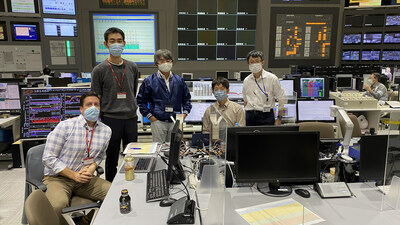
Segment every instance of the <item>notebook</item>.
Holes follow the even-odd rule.
[[[140,173],[147,173],[153,170],[154,167],[156,162],[156,159],[161,147],[161,144],[157,143],[142,143],[132,142],[127,145],[124,151],[124,155],[130,153],[134,158],[134,164],[135,172]],[[120,168],[119,172],[124,174],[125,170],[124,167],[124,163],[123,163]]]

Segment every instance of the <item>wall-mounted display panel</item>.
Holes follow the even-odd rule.
[[[385,23],[385,16],[382,14],[375,14],[377,15],[372,14],[371,15],[367,15],[365,16],[364,25],[366,27],[383,27]]]
[[[32,46],[12,45],[1,45],[0,50],[0,71],[4,72],[19,71],[42,71],[42,64],[41,45]]]
[[[40,41],[40,30],[39,23],[19,22],[11,22],[12,34],[12,40],[15,41]]]
[[[0,12],[5,12],[5,8],[4,1],[2,0],[0,2]]]
[[[345,17],[345,21],[344,26],[347,27],[362,27],[363,25],[363,15],[346,15]]]
[[[38,0],[7,0],[8,12],[19,13],[38,13]]]
[[[109,0],[99,0],[100,9],[101,8],[127,8],[125,7],[132,8],[148,8],[148,0],[125,0],[121,1]]]
[[[259,0],[217,0],[213,1],[197,0],[178,0],[178,59],[183,61],[192,60],[204,61],[211,60],[244,60],[248,52],[256,48],[256,42],[257,5]]]
[[[380,50],[362,50],[361,54],[362,54],[361,60],[366,61],[379,61],[380,59]]]
[[[154,65],[154,54],[158,45],[157,26],[158,22],[157,13],[131,13],[127,14],[117,13],[91,13],[92,24],[93,44],[95,65],[105,60],[109,55],[109,51],[104,44],[104,32],[111,27],[117,27],[124,31],[126,44],[122,56],[125,59],[133,61],[139,65]]]
[[[48,18],[43,18],[44,30],[45,36],[49,36],[68,37],[76,37],[78,36],[77,27],[77,23],[76,19],[68,19]]]
[[[50,47],[51,65],[72,65],[76,64],[76,57],[75,42],[70,40],[50,40],[49,43]]]
[[[400,42],[400,32],[386,32],[384,36],[384,43],[387,44],[399,44]]]
[[[343,40],[343,44],[347,45],[354,44],[360,44],[361,42],[361,33],[357,33],[359,34],[344,34]]]
[[[71,15],[75,15],[75,0],[42,0],[42,7],[43,13],[48,14],[52,14]]]
[[[382,33],[364,33],[363,38],[363,44],[378,44],[382,43]]]
[[[358,50],[343,50],[342,53],[342,61],[358,61],[360,57],[360,51]]]
[[[386,18],[386,26],[400,26],[400,15],[387,15]]]
[[[337,28],[337,18],[339,8],[303,8],[299,9],[277,8],[271,8],[271,15],[270,49],[269,56],[269,67],[285,67],[292,64],[299,65],[314,65],[316,59],[321,63],[325,65],[334,65]],[[320,13],[315,14],[316,10]]]
[[[400,59],[400,50],[383,50],[382,53],[382,61],[399,61]]]

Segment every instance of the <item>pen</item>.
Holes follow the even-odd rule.
[[[129,149],[139,150],[142,148],[131,148]]]

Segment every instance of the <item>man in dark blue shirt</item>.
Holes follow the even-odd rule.
[[[172,128],[174,124],[172,118],[175,119],[176,114],[184,114],[184,118],[190,113],[191,107],[191,96],[188,87],[182,78],[171,71],[174,59],[171,51],[164,49],[160,49],[155,52],[154,58],[154,62],[158,68],[158,71],[145,79],[141,85],[137,97],[137,101],[141,114],[146,117],[151,121],[151,127],[153,142],[169,142]]]

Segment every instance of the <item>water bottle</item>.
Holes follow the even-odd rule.
[[[122,214],[126,214],[130,212],[131,210],[131,199],[128,193],[128,190],[126,189],[122,189],[121,192],[121,196],[119,200],[120,204],[120,211]]]
[[[130,181],[134,179],[134,157],[132,155],[128,154],[125,158],[125,162],[124,166],[125,172],[125,180]]]

